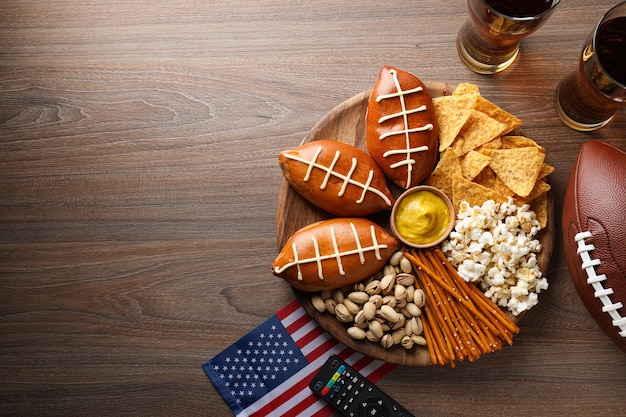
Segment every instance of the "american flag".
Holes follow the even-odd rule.
[[[236,417],[286,416],[317,417],[326,417],[333,413],[333,409],[311,391],[308,385],[313,376],[325,362],[329,355],[336,354],[373,382],[376,382],[395,367],[394,365],[362,355],[338,342],[322,329],[308,314],[297,299],[288,304],[267,320],[203,365],[203,369],[231,409]]]

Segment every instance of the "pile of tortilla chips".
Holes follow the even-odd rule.
[[[440,128],[440,161],[426,183],[442,190],[449,196],[457,209],[461,201],[466,201],[473,206],[480,206],[484,201],[491,200],[504,203],[511,196],[517,205],[528,203],[535,212],[542,227],[547,225],[547,193],[551,188],[545,179],[555,168],[545,163],[545,149],[529,138],[511,133],[522,124],[520,120],[481,96],[476,85],[465,83],[461,83],[452,95],[433,98],[434,109]]]

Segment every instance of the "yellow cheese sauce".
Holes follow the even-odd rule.
[[[447,230],[450,219],[450,212],[445,201],[431,191],[425,190],[421,190],[408,195],[400,201],[395,214],[395,222],[397,231],[403,238],[412,243],[418,245],[426,245],[439,239]]]

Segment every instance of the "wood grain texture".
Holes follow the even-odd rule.
[[[553,92],[560,79],[574,68],[584,38],[613,1],[564,0],[546,25],[523,42],[520,58],[508,72],[492,78],[467,71],[456,55],[455,33],[467,16],[464,0],[388,1],[209,1],[137,2],[6,0],[0,14],[0,394],[1,415],[231,415],[200,366],[294,298],[288,285],[271,275],[270,264],[277,253],[276,209],[282,178],[276,159],[279,150],[294,147],[334,105],[372,87],[382,64],[409,70],[425,80],[439,80],[452,85],[465,81],[477,83],[483,94],[524,121],[523,131],[546,147],[547,161],[557,168],[551,177],[558,223],[568,176],[582,141],[595,138],[626,148],[626,115],[622,109],[611,126],[592,134],[574,132],[560,123],[553,108]],[[565,263],[561,236],[558,232],[548,277],[550,284],[539,305],[526,316],[514,346],[457,367],[398,367],[379,384],[416,414],[431,416],[471,416],[620,415],[626,406],[626,358],[597,327],[574,292]]]

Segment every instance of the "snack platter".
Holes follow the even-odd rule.
[[[312,304],[310,293],[293,288],[294,293],[307,311],[322,328],[343,344],[357,351],[374,358],[401,365],[418,366],[433,365],[427,347],[416,346],[408,350],[397,346],[387,349],[376,343],[372,343],[366,340],[355,340],[346,333],[346,324],[339,322],[333,314],[319,313]],[[308,133],[302,141],[301,145],[318,140],[325,139],[338,140],[366,151],[365,134],[365,121],[370,93],[368,90],[355,95],[337,106],[324,116]],[[284,180],[280,189],[278,198],[276,231],[278,248],[284,246],[292,234],[310,224],[335,217],[306,200],[293,190],[288,181]],[[536,235],[542,246],[542,250],[537,254],[537,263],[541,271],[545,276],[548,270],[554,244],[555,229],[553,192],[547,191],[547,225]],[[453,93],[455,86],[439,82],[424,82],[432,97],[447,96]],[[384,211],[368,216],[368,218],[389,231],[389,211]],[[401,194],[402,189],[392,184],[390,188],[395,197]],[[517,323],[524,313],[515,316],[507,312],[512,321]],[[517,128],[512,134],[522,135],[521,129]]]

